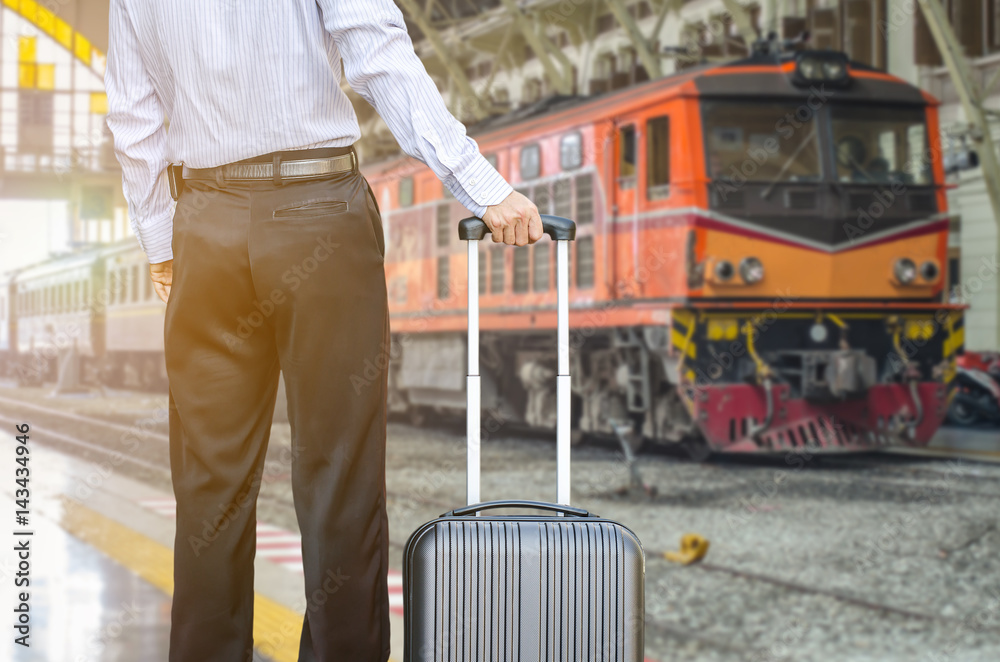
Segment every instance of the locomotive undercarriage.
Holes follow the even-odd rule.
[[[668,378],[669,366],[677,362],[667,357],[667,334],[661,329],[652,328],[644,332],[640,329],[615,329],[595,332],[584,339],[572,339],[573,439],[578,442],[585,434],[611,436],[629,428],[628,442],[635,450],[646,438],[674,443],[693,436],[697,432],[676,387],[676,369],[673,385]],[[480,335],[483,409],[495,420],[516,422],[540,429],[556,429],[556,351],[550,334],[487,333]],[[408,414],[414,422],[424,422],[428,413],[459,414],[465,410],[465,339],[461,334],[443,334],[432,338],[394,337],[390,367],[388,400],[391,412]]]
[[[715,451],[774,451],[805,448],[862,449],[897,443],[925,444],[944,416],[954,357],[962,345],[961,316],[958,312],[906,311],[896,314],[815,311],[768,317],[765,326],[759,321],[766,311],[724,315],[677,310],[671,326],[614,328],[571,338],[574,440],[586,434],[612,436],[630,429],[629,444],[636,449],[645,439],[660,443],[681,443],[699,438]],[[555,348],[549,334],[485,332],[482,336],[481,372],[484,409],[500,421],[514,421],[544,430],[555,428],[556,379]],[[461,334],[443,334],[433,337],[395,338],[390,377],[389,405],[395,412],[434,412],[459,414],[464,411],[465,341]]]

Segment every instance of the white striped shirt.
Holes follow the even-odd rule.
[[[110,0],[109,45],[105,80],[109,104],[108,123],[123,172],[123,185],[132,227],[151,264],[171,259],[173,207],[165,175],[167,163],[183,163],[194,168],[213,167],[274,151],[351,145],[361,137],[353,107],[340,87],[341,60],[348,83],[379,112],[405,152],[427,164],[462,204],[480,217],[487,206],[501,202],[513,190],[480,153],[462,124],[452,116],[413,49],[400,10],[388,0]]]

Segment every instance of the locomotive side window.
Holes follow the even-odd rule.
[[[575,243],[577,256],[576,263],[576,287],[583,289],[592,288],[594,284],[594,257],[593,236],[580,237]]]
[[[572,218],[572,187],[571,180],[567,179],[561,179],[553,183],[554,214],[561,217]]]
[[[637,153],[636,146],[636,129],[634,125],[623,126],[619,130],[619,183],[622,188],[630,188],[634,186],[634,181],[636,174]]]
[[[563,136],[560,142],[560,165],[563,170],[568,170],[577,168],[582,165],[582,135],[578,132],[574,132]]]
[[[412,176],[399,180],[399,207],[407,207],[412,205],[414,201],[414,182]]]
[[[669,196],[670,168],[669,116],[662,116],[648,120],[647,127],[647,199],[654,200]]]
[[[504,279],[505,273],[504,269],[505,255],[502,247],[498,247],[489,251],[490,255],[490,292],[493,294],[499,294],[504,292],[505,286]]]
[[[529,291],[529,251],[524,249],[514,250],[513,269],[513,291],[516,293],[523,293]]]
[[[437,299],[447,299],[449,295],[449,280],[450,276],[449,272],[450,266],[449,258],[447,255],[438,258],[437,263]]]
[[[808,107],[787,102],[777,103],[750,103],[743,101],[713,101],[704,103],[703,120],[706,143],[708,174],[710,178],[727,181],[804,182],[820,181],[822,173],[820,161],[819,134],[815,113]]]
[[[451,234],[450,211],[450,207],[448,204],[438,205],[436,212],[436,230],[437,246],[441,247],[450,245]]]
[[[534,245],[531,250],[533,259],[533,277],[532,290],[538,292],[546,291],[549,289],[550,253],[548,243]]]
[[[581,225],[591,223],[594,218],[593,203],[594,205],[592,176],[588,173],[575,177],[576,199],[576,222]]]
[[[540,148],[538,144],[532,144],[522,148],[520,152],[520,179],[525,180],[534,179],[540,175]]]

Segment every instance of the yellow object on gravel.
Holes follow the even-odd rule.
[[[700,561],[705,557],[709,548],[709,541],[699,534],[695,534],[690,533],[682,536],[679,552],[664,552],[664,558],[670,561],[686,565]]]

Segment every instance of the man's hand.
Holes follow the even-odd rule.
[[[529,243],[533,243],[542,237],[543,231],[540,217],[536,206],[522,194],[514,191],[498,205],[489,206],[482,218],[492,233],[494,242],[523,246]]]
[[[168,261],[156,264],[151,264],[149,268],[150,272],[150,277],[153,283],[155,291],[164,303],[167,302],[170,292],[172,281],[172,259]]]

